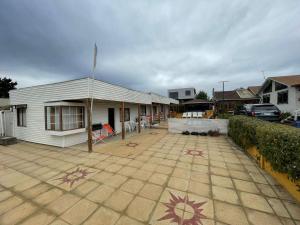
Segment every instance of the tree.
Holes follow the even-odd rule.
[[[0,76],[0,98],[8,98],[9,96],[9,91],[15,89],[16,89],[17,83],[18,82],[13,82],[12,79],[4,77],[5,78],[1,78]]]
[[[196,99],[199,99],[208,100],[208,96],[206,92],[205,91],[201,91],[201,89],[196,96]]]

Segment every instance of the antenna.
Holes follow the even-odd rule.
[[[223,102],[224,100],[224,86],[225,82],[230,82],[228,81],[219,81],[219,83],[222,83],[223,91]]]
[[[263,69],[261,72],[265,81],[266,78],[265,75],[265,71]]]

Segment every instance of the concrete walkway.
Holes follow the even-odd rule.
[[[75,148],[62,149],[48,146],[22,142],[8,147],[0,147],[0,225],[22,224],[43,225],[49,224],[54,225],[80,224],[89,225],[107,225],[172,224],[176,225],[225,224],[243,225],[252,224],[264,225],[291,224],[300,224],[300,206],[272,178],[258,168],[255,163],[239,150],[225,137],[204,137],[186,136],[178,134],[168,134],[166,130],[153,129],[131,137],[125,141],[117,140],[101,146],[97,145],[94,153],[88,154],[85,149]]]

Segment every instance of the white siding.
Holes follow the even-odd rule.
[[[178,98],[179,100],[190,99],[194,99],[196,94],[195,91],[195,89],[193,88],[181,88],[177,89],[172,89],[168,90],[168,95],[171,92],[178,92]],[[186,95],[186,91],[190,91],[191,93],[191,95]]]

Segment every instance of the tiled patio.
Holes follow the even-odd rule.
[[[22,143],[8,147],[0,147],[0,225],[22,224],[43,225],[49,224],[54,225],[78,224],[91,225],[102,225],[175,224],[186,225],[215,224],[219,225],[226,224],[242,225],[253,224],[263,225],[292,224],[300,224],[300,207],[275,181],[257,167],[255,163],[239,150],[225,137],[202,137],[168,134],[166,130],[154,129],[131,137],[124,141],[119,140],[96,146],[94,153],[87,153],[85,147],[76,146],[73,148],[63,149],[42,145]]]

